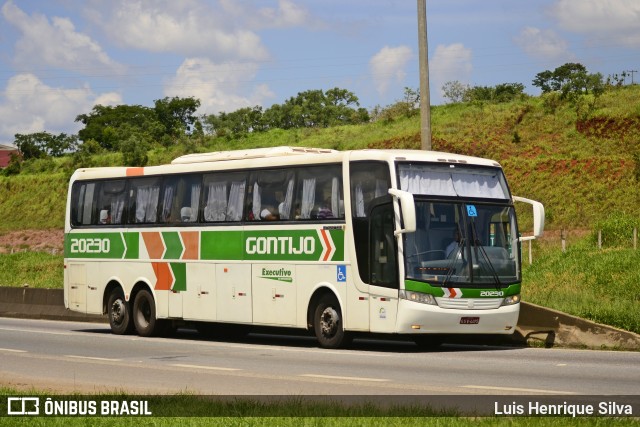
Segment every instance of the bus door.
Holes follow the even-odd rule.
[[[385,197],[385,201],[373,207],[370,212],[369,246],[370,286],[370,332],[395,332],[398,301],[398,291],[399,287],[396,237],[394,235],[394,208],[389,197]]]

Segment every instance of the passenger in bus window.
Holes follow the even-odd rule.
[[[457,228],[454,232],[454,240],[447,246],[445,251],[446,255],[446,259],[447,257],[448,259],[455,250],[457,256],[457,249],[459,248],[460,244],[460,234]]]
[[[264,205],[260,213],[260,219],[265,220],[278,220],[279,216],[276,210],[273,206],[268,205]]]
[[[325,198],[323,203],[318,210],[317,214],[317,218],[320,219],[329,219],[334,218],[333,212],[331,208],[331,199],[332,198],[329,197]]]
[[[108,224],[110,224],[110,216],[107,209],[104,209],[100,211],[99,220],[99,224],[103,225]]]
[[[181,210],[181,221],[184,222],[192,222],[192,218],[191,220],[192,215],[192,211],[191,207],[182,207]]]

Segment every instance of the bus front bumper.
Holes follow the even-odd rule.
[[[414,302],[400,299],[396,325],[398,334],[423,334],[427,333],[450,334],[513,334],[516,328],[520,307],[520,303],[487,310],[465,309],[444,309],[438,306]]]

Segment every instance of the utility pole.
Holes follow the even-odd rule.
[[[626,72],[631,74],[631,78],[632,80],[631,85],[634,85],[634,74],[638,72],[638,70],[627,70]]]
[[[432,150],[431,137],[430,100],[429,81],[428,50],[426,12],[426,0],[417,0],[418,16],[419,56],[420,92],[421,128],[421,146],[422,150]]]

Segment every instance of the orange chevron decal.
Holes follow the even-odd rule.
[[[322,256],[322,261],[326,261],[328,260],[331,253],[332,249],[331,243],[328,237],[326,230],[321,230],[321,235],[323,240],[325,244],[325,251],[323,255]]]
[[[142,232],[141,234],[143,238],[150,259],[162,259],[165,252],[165,246],[162,238],[160,232]]]
[[[184,247],[184,251],[181,259],[188,260],[195,260],[199,259],[199,233],[192,231],[184,231],[180,233]]]
[[[159,262],[152,263],[152,267],[156,276],[156,283],[154,289],[157,290],[170,290],[173,284],[174,279],[169,263]]]

